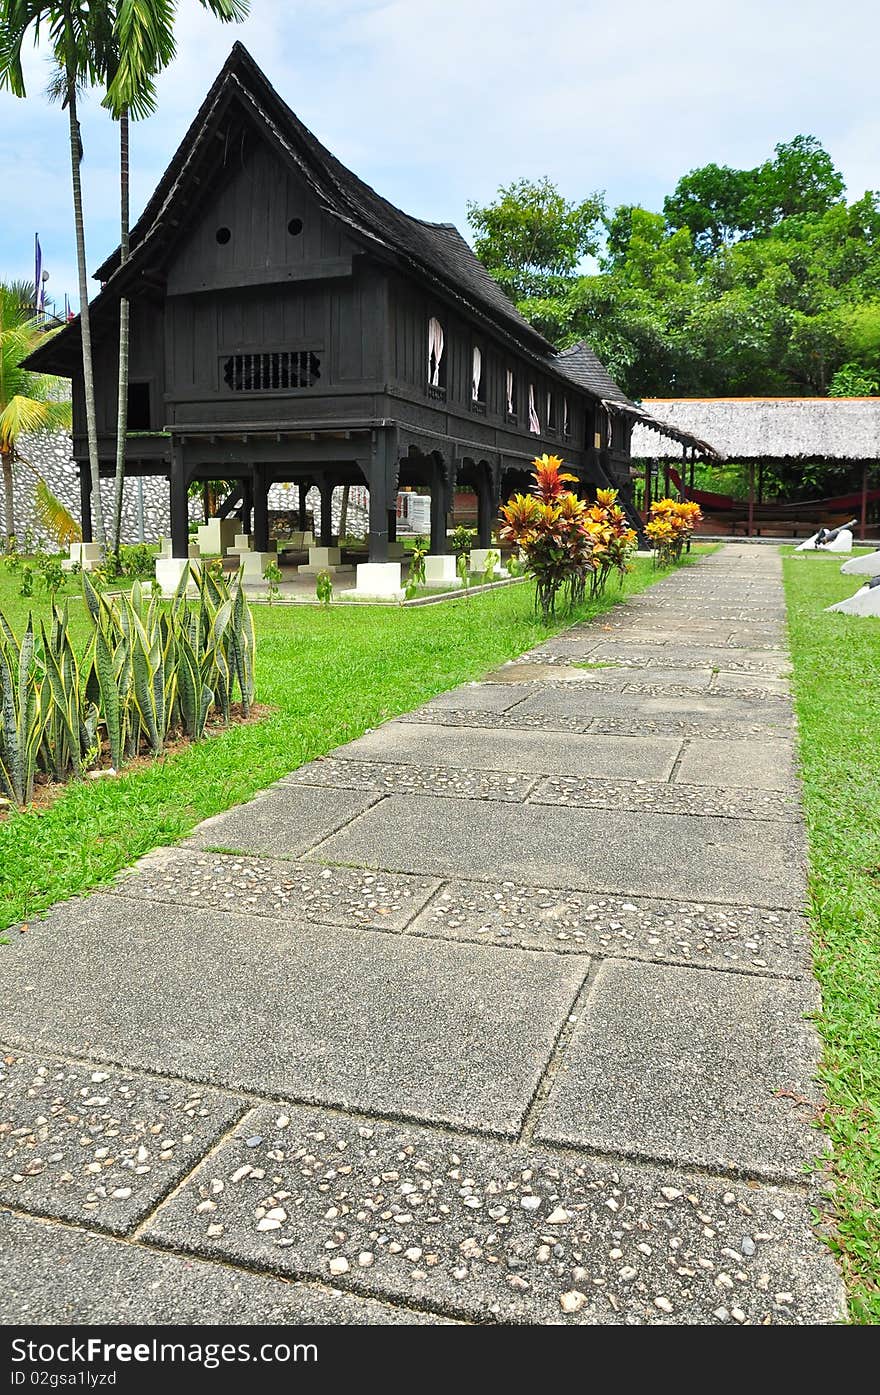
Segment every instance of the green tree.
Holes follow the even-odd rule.
[[[15,536],[14,464],[20,457],[19,446],[21,435],[70,428],[70,403],[59,399],[60,383],[58,379],[29,372],[20,367],[22,360],[37,347],[44,334],[42,323],[32,315],[32,298],[30,305],[22,304],[19,285],[0,285],[0,465],[3,481],[5,530],[7,538]]]
[[[120,265],[128,261],[130,246],[130,190],[129,119],[150,116],[156,109],[155,79],[174,59],[176,52],[175,34],[176,6],[171,0],[116,0],[116,5],[105,5],[104,25],[112,18],[111,32],[103,38],[107,92],[103,102],[119,125],[120,167]],[[118,560],[121,543],[121,525],[126,451],[130,329],[130,306],[128,296],[122,295],[119,306],[119,352],[117,430],[112,530],[112,548]],[[250,0],[198,0],[221,22],[240,22],[248,13]]]
[[[709,256],[752,230],[754,214],[754,172],[737,170],[711,163],[688,173],[680,179],[674,192],[664,200],[664,217],[672,230],[688,229],[693,237],[695,246],[700,255]]]
[[[93,518],[96,540],[104,545],[105,535],[101,497],[87,268],[80,166],[83,153],[77,106],[80,89],[100,82],[106,66],[105,54],[94,46],[97,36],[107,28],[96,23],[103,7],[90,5],[84,0],[0,0],[0,88],[7,87],[15,96],[26,97],[21,57],[24,40],[30,30],[36,43],[46,31],[57,72],[52,86],[67,112],[79,298],[87,441],[93,498]]]
[[[541,299],[561,293],[585,257],[598,252],[603,202],[602,195],[594,194],[580,202],[567,201],[548,177],[538,181],[520,180],[499,189],[496,201],[486,206],[468,203],[468,220],[475,234],[475,251],[515,303],[528,299]]]

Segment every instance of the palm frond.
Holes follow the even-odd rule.
[[[0,414],[0,446],[5,450],[11,450],[19,436],[26,433],[38,433],[51,428],[50,404],[40,402],[28,397],[17,395],[10,398]]]
[[[81,527],[63,503],[53,494],[45,480],[39,476],[35,489],[34,502],[34,512],[38,523],[60,547],[66,547],[71,543],[81,540]]]

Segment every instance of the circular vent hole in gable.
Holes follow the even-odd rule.
[[[216,241],[221,245],[225,245],[229,243],[231,239],[231,232],[229,228],[224,225],[216,230]]]
[[[297,236],[301,234],[303,229],[303,224],[302,219],[295,217],[290,220],[288,224],[288,231],[290,235]]]

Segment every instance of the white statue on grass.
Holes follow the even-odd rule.
[[[853,543],[853,529],[858,526],[858,520],[854,519],[849,522],[835,529],[821,528],[813,535],[797,546],[796,551],[819,550],[841,553],[847,553],[852,551]]]
[[[826,610],[850,615],[880,617],[880,574],[870,581],[852,596],[834,605],[827,607]]]

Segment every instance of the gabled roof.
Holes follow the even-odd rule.
[[[612,378],[593,350],[585,340],[555,354],[554,361],[558,368],[582,388],[607,403],[615,403],[638,414],[639,410],[626,396]]]
[[[259,122],[261,118],[296,164],[326,212],[344,222],[351,231],[401,257],[457,297],[465,299],[488,314],[534,353],[552,352],[552,346],[522,316],[453,225],[425,222],[398,209],[343,165],[297,117],[278,94],[243,45],[236,43],[131,233],[132,254],[147,242],[186,184],[193,157],[208,136],[226,97],[235,92]],[[103,281],[109,281],[119,266],[118,248],[95,273]]]
[[[734,461],[762,460],[856,460],[875,461],[880,459],[880,398],[769,397],[765,398],[709,398],[647,399],[643,406],[668,429],[710,437],[718,459]],[[633,433],[632,450],[633,457],[660,457],[674,453],[668,445],[649,440],[638,427]]]

